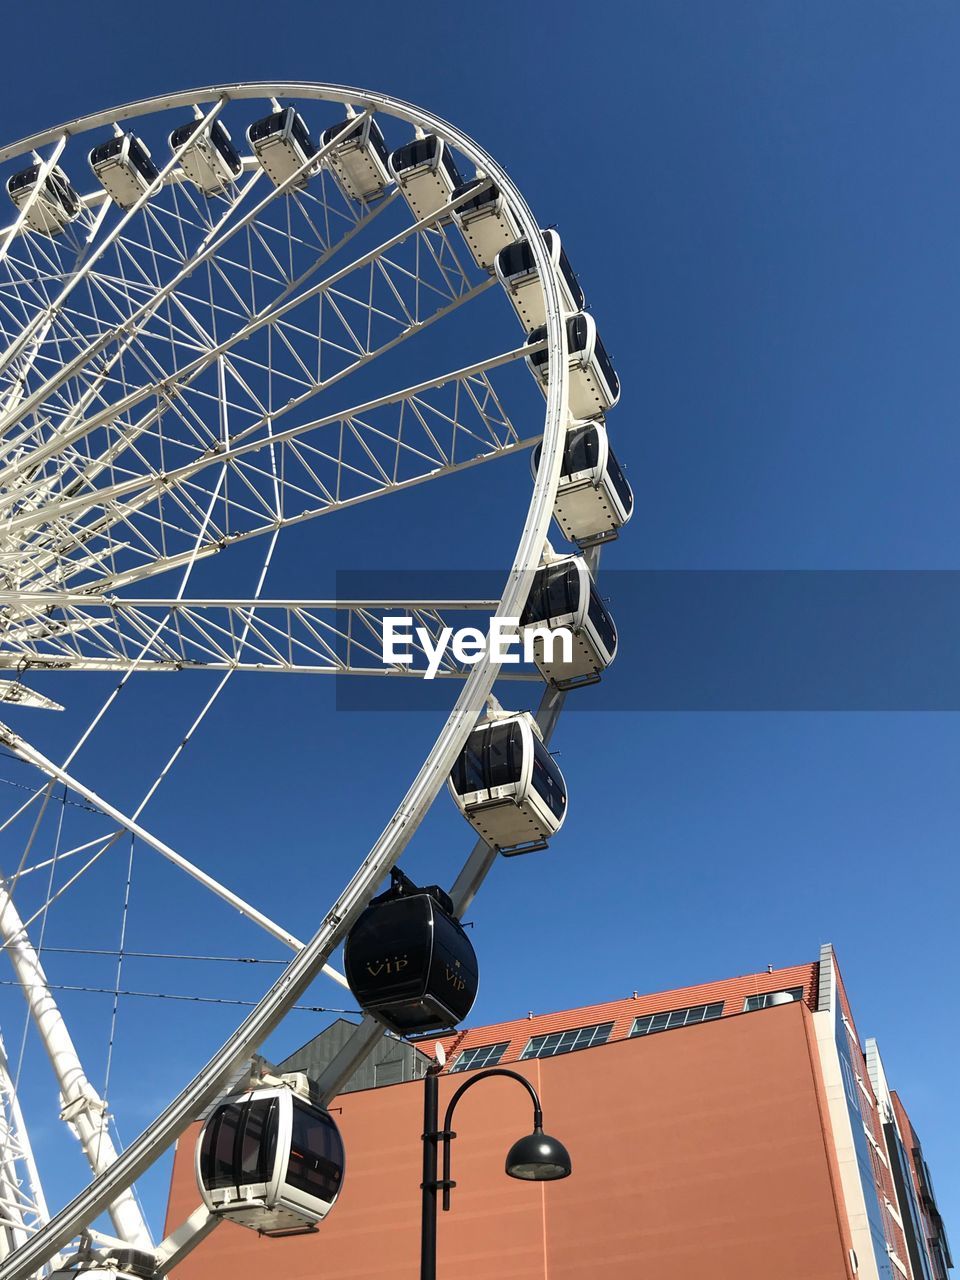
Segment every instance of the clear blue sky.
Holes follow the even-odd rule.
[[[9,139],[98,108],[171,89],[245,79],[314,79],[366,85],[418,101],[470,131],[513,172],[543,224],[557,223],[625,385],[611,427],[638,497],[637,516],[606,562],[617,569],[959,569],[960,378],[960,10],[947,3],[644,0],[585,6],[184,3],[159,6],[18,6],[5,16],[4,136]],[[813,959],[822,940],[835,943],[862,1035],[875,1035],[926,1147],[948,1226],[960,1233],[960,1178],[949,1066],[960,1050],[955,1016],[959,717],[949,714],[600,714],[571,716],[556,739],[572,794],[569,823],[548,854],[500,864],[472,910],[483,979],[474,1024]],[[329,685],[238,678],[148,816],[159,833],[305,935],[382,825],[439,725],[436,716],[336,714]],[[337,568],[502,566],[510,555],[528,474],[523,463],[484,484],[459,476],[426,500],[414,494],[290,533],[270,593],[331,594]],[[127,1139],[165,1102],[236,1018],[232,1010],[128,1001],[122,1006],[112,1097]],[[207,686],[167,693],[141,681],[77,764],[120,803],[135,801],[150,775],[144,757],[169,751]],[[281,953],[192,896],[158,912],[159,892],[177,892],[176,876],[140,854],[131,915],[146,948]],[[412,873],[449,881],[470,842],[467,830],[443,796],[404,864]],[[113,682],[59,678],[41,686],[70,705],[60,720],[22,714],[14,723],[56,756]],[[98,1067],[109,998],[78,994],[63,1001]],[[40,1069],[28,1083],[40,1156],[60,1150],[48,1080]],[[256,995],[267,975],[233,970],[203,974],[210,994]],[[97,917],[93,945],[113,945],[120,891],[118,858],[102,882],[114,905]],[[194,978],[145,964],[126,973],[128,985],[184,991]],[[319,1029],[317,1017],[298,1013],[273,1042],[279,1056]],[[60,936],[91,945],[91,918],[62,919]],[[72,1185],[56,1166],[47,1176],[55,1203]],[[9,1047],[19,1009],[6,992],[3,1023]],[[70,981],[71,962],[50,962],[60,981]],[[336,1002],[336,988],[317,986],[316,999]],[[155,1217],[164,1186],[148,1183]]]

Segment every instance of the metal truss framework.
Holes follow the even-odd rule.
[[[497,610],[497,600],[397,601],[160,600],[43,594],[11,597],[22,618],[8,633],[0,655],[0,667],[22,673],[29,670],[127,671],[134,662],[140,671],[210,670],[405,677],[422,678],[427,667],[427,650],[418,633],[425,632],[435,647],[444,629],[470,621],[484,622]],[[384,618],[401,615],[412,618],[411,664],[386,664],[383,659]],[[435,678],[465,678],[469,669],[447,647],[441,657]],[[532,674],[509,669],[503,678],[540,679]]]
[[[20,1106],[5,1046],[0,1037],[0,1258],[4,1258],[21,1246],[33,1232],[48,1221],[49,1213]]]
[[[26,233],[24,209],[0,238],[0,530],[0,555],[7,591],[1,599],[0,666],[119,670],[182,669],[372,672],[371,640],[393,602],[260,600],[138,599],[113,594],[148,579],[249,539],[518,451],[538,438],[513,427],[498,380],[526,352],[518,349],[359,401],[348,380],[481,296],[494,280],[475,269],[448,220],[454,204],[392,232],[389,223],[402,206],[394,191],[368,207],[349,200],[323,163],[326,149],[275,189],[248,160],[235,185],[203,198],[182,179],[179,148],[131,209],[122,212],[98,195],[83,197],[81,214],[59,238]],[[492,689],[499,669],[487,663],[442,673],[465,679],[455,706],[392,818],[306,943],[249,1016],[170,1106],[72,1202],[0,1264],[0,1280],[31,1276],[104,1210],[127,1201],[132,1183],[218,1093],[318,974],[428,811]],[[78,133],[159,111],[195,107],[197,131],[238,100],[284,97],[356,105],[438,133],[500,188],[529,244],[543,285],[550,365],[542,455],[514,562],[499,602],[410,602],[415,617],[434,635],[450,608],[518,617],[545,542],[560,472],[567,399],[566,334],[555,280],[537,224],[508,174],[472,140],[447,122],[395,99],[334,85],[236,85],[153,100],[73,123],[0,152],[0,161],[48,147],[43,173],[62,160]],[[456,888],[458,904],[469,901],[494,857],[484,845],[472,854]],[[5,946],[26,935],[8,897],[0,920]],[[101,810],[129,831],[135,823],[87,788]],[[41,754],[14,734],[5,740],[43,770]],[[308,413],[320,393],[341,403],[321,418]],[[138,1223],[114,1221],[123,1240],[143,1242]],[[548,691],[543,701],[550,727],[563,698]],[[40,970],[30,985],[55,1009]],[[180,1236],[197,1240],[209,1227],[194,1220]],[[46,760],[48,776],[75,779]],[[305,192],[296,183],[308,167],[313,175]],[[12,681],[13,701],[31,697]],[[177,1252],[164,1244],[160,1263]]]

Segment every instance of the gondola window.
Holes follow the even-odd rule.
[[[325,1200],[333,1201],[339,1189],[343,1165],[343,1148],[339,1136],[332,1123],[325,1115],[294,1100],[293,1109],[291,1149],[286,1176],[286,1180],[291,1186]]]

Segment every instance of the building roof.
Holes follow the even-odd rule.
[[[811,1010],[816,1009],[819,965],[814,962],[646,995],[635,994],[627,998],[557,1012],[534,1014],[508,1021],[425,1037],[419,1043],[439,1041],[447,1054],[447,1070],[454,1068],[460,1055],[468,1049],[507,1042],[507,1047],[498,1060],[500,1065],[508,1064],[520,1058],[532,1037],[612,1022],[613,1026],[605,1043],[629,1038],[638,1017],[723,1002],[722,1017],[743,1013],[747,997],[802,987],[802,998]]]

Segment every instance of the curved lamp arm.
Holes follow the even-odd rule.
[[[530,1082],[517,1072],[503,1068],[489,1068],[474,1075],[460,1086],[451,1098],[445,1112],[443,1126],[439,1136],[443,1143],[442,1207],[445,1212],[450,1209],[450,1190],[456,1184],[451,1181],[451,1141],[457,1134],[450,1128],[454,1111],[460,1099],[467,1090],[484,1079],[495,1076],[507,1077],[517,1081],[526,1089],[533,1103],[534,1131],[542,1129],[542,1111],[539,1096]]]

